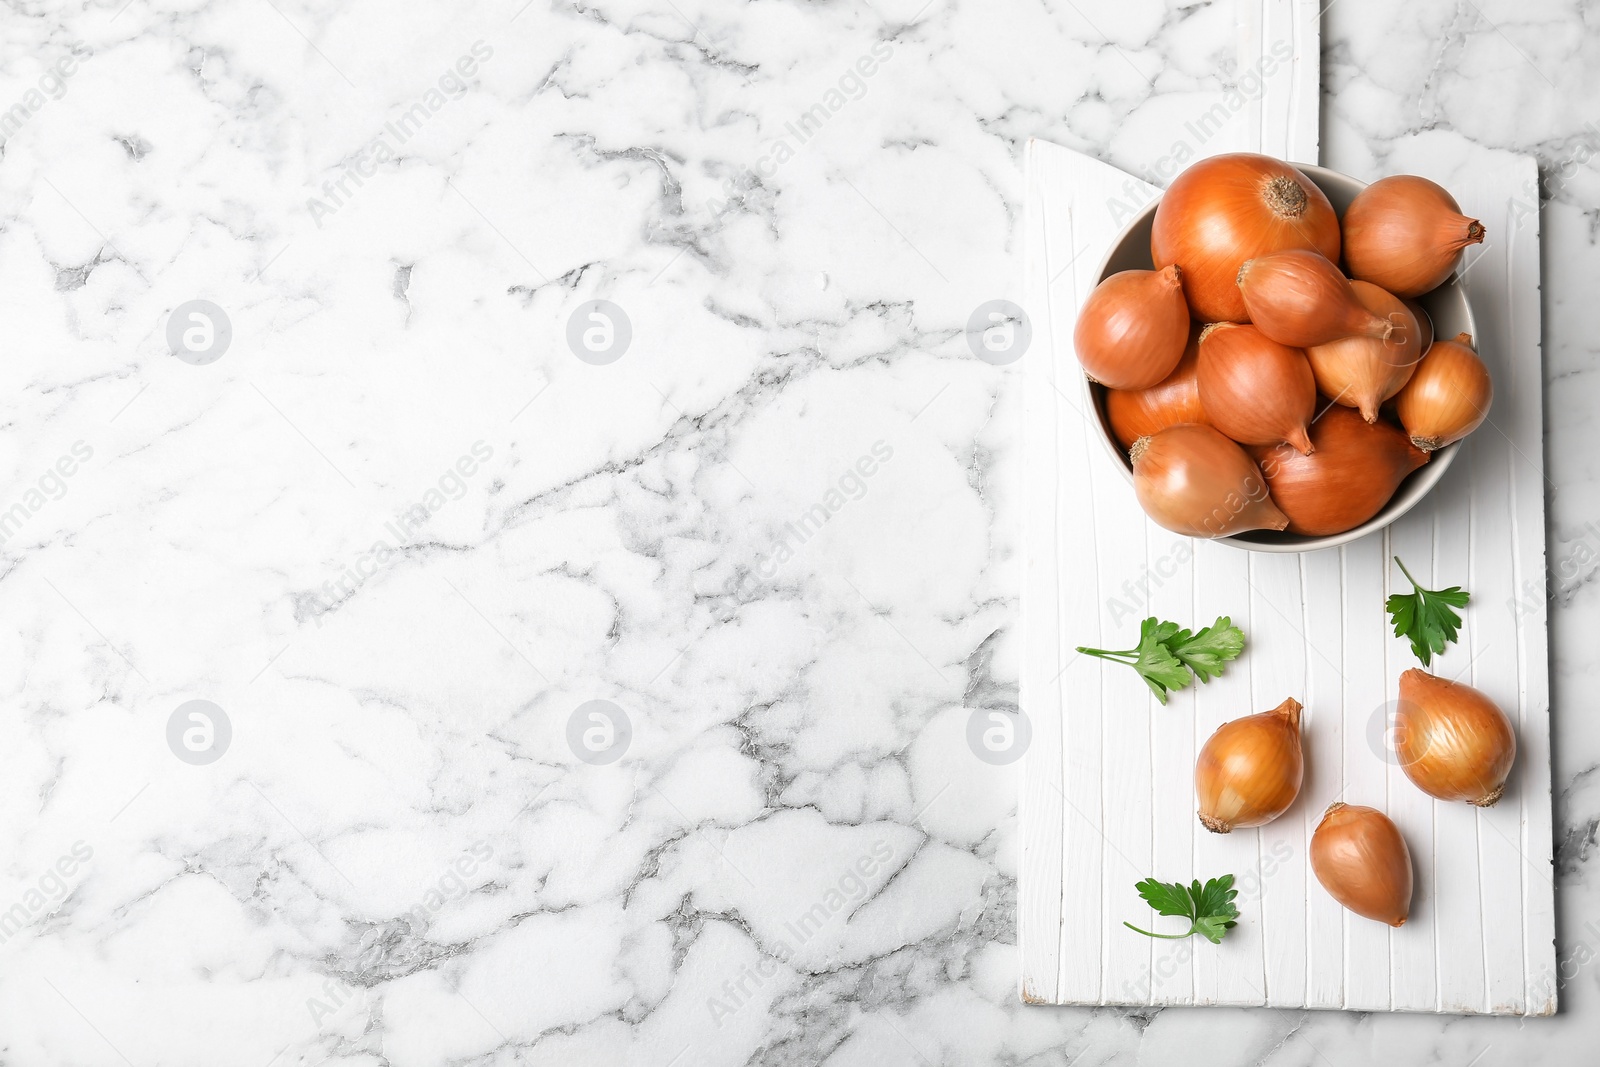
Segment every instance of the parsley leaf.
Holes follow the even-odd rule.
[[[1221,616],[1212,626],[1204,627],[1190,637],[1189,630],[1179,631],[1168,644],[1170,651],[1199,677],[1202,684],[1222,674],[1224,663],[1238,657],[1244,646],[1244,636],[1241,630],[1233,626],[1229,617]]]
[[[1447,644],[1457,641],[1461,618],[1453,609],[1466,606],[1471,595],[1457,586],[1435,591],[1421,588],[1397,555],[1394,560],[1414,587],[1411,594],[1393,594],[1386,600],[1386,609],[1392,618],[1395,636],[1408,638],[1413,652],[1424,666],[1430,665],[1432,657],[1443,653]]]
[[[1079,646],[1077,652],[1124,663],[1137,671],[1162,705],[1166,704],[1168,692],[1186,687],[1197,675],[1202,683],[1222,674],[1225,662],[1237,658],[1244,646],[1244,635],[1227,616],[1221,616],[1211,625],[1193,633],[1172,623],[1151,617],[1141,623],[1140,640],[1135,649],[1112,651]]]
[[[1188,887],[1181,883],[1162,883],[1151,878],[1136,883],[1135,887],[1139,894],[1158,914],[1188,918],[1191,924],[1189,930],[1180,934],[1162,934],[1149,932],[1124,921],[1129,929],[1149,937],[1167,939],[1182,939],[1198,933],[1213,943],[1220,943],[1227,930],[1237,925],[1238,910],[1233,903],[1238,891],[1232,888],[1234,877],[1230,874],[1208,881],[1203,887],[1197,879]]]

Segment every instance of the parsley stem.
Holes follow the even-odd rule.
[[[1407,579],[1410,581],[1414,588],[1420,590],[1421,586],[1412,575],[1398,556],[1392,557]]]
[[[1181,934],[1163,934],[1151,932],[1137,927],[1132,924],[1125,921],[1124,925],[1134,931],[1153,938],[1170,939],[1184,939],[1193,935],[1197,931],[1198,926],[1192,926],[1188,932]]]
[[[1087,655],[1105,658],[1119,658],[1136,659],[1138,655],[1138,649],[1114,651],[1079,646],[1075,651]]]

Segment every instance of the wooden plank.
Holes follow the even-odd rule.
[[[1152,812],[1183,804],[1187,791],[1182,781],[1153,781],[1151,749],[1156,710],[1166,714],[1138,674],[1123,664],[1096,658],[1101,692],[1101,807],[1107,848],[1102,853],[1102,897],[1107,903],[1102,920],[1103,1000],[1114,1003],[1148,1001],[1151,990],[1152,940],[1127,929],[1119,916],[1138,915],[1133,921],[1147,929],[1156,921],[1136,893],[1135,884],[1152,873]],[[1147,569],[1146,536],[1151,527],[1122,477],[1108,462],[1090,463],[1097,565],[1095,569],[1098,613],[1093,635],[1084,639],[1098,648],[1123,649],[1138,645],[1138,619],[1127,620],[1113,605],[1130,594]]]
[[[1487,1011],[1483,922],[1476,808],[1461,804],[1439,804],[1435,806],[1435,852],[1430,882],[1435,885],[1453,882],[1470,890],[1440,895],[1434,906],[1440,1011],[1479,1012]],[[1435,489],[1440,519],[1435,530],[1434,589],[1457,585],[1467,587],[1471,563],[1468,523],[1451,519],[1469,514],[1471,477],[1464,463],[1451,470]],[[1464,612],[1460,644],[1472,648],[1476,610]]]
[[[1029,273],[1024,294],[1034,331],[1031,349],[1019,365],[1024,376],[1024,499],[1029,501],[1028,520],[1041,537],[1025,536],[1022,606],[1024,651],[1019,700],[1037,733],[1024,760],[1024,812],[1040,812],[1042,825],[1055,824],[1054,832],[1030,835],[1024,849],[1019,923],[1024,941],[1022,985],[1024,999],[1095,1004],[1101,997],[1110,909],[1101,907],[1106,847],[1102,790],[1101,669],[1098,661],[1071,652],[1100,634],[1102,610],[1094,576],[1067,572],[1057,560],[1094,560],[1097,552],[1090,464],[1107,460],[1083,414],[1086,400],[1070,337],[1076,310],[1093,285],[1101,254],[1119,227],[1103,208],[1106,200],[1140,186],[1148,196],[1155,190],[1103,163],[1037,140],[1029,144]],[[1074,190],[1091,209],[1075,212],[1064,189]],[[1063,908],[1063,893],[1071,893],[1074,907]],[[1066,871],[1072,872],[1072,889],[1063,889]]]
[[[1320,58],[1319,5],[1311,0],[1236,0],[1236,16],[1238,53],[1235,89],[1244,97],[1244,150],[1261,152],[1291,161],[1315,164],[1319,158]]]
[[[1480,603],[1503,604],[1514,595],[1511,562],[1510,451],[1486,435],[1469,441],[1463,457],[1471,473],[1470,535],[1474,545],[1469,588]],[[1455,649],[1437,661],[1436,673],[1452,676],[1458,674],[1504,708],[1518,707],[1518,644],[1513,617],[1507,612],[1476,611],[1470,646]],[[1517,789],[1492,808],[1478,810],[1482,907],[1486,916],[1522,916],[1521,795]],[[1488,1007],[1491,1012],[1520,1012],[1527,998],[1520,923],[1484,922]],[[1485,346],[1496,343],[1495,329],[1479,320]],[[1470,666],[1461,662],[1470,653]]]
[[[1508,191],[1538,188],[1538,169],[1531,156],[1512,157],[1487,194],[1472,186],[1464,190],[1471,204],[1500,201],[1507,207],[1502,225],[1511,244],[1503,290],[1508,316],[1508,373],[1502,374],[1501,404],[1508,414],[1516,460],[1512,468],[1512,504],[1515,539],[1513,586],[1517,597],[1504,605],[1518,621],[1520,687],[1516,723],[1523,754],[1521,840],[1524,899],[1524,948],[1527,985],[1525,1011],[1546,1016],[1556,1011],[1555,893],[1552,848],[1553,827],[1548,629],[1544,612],[1526,612],[1530,589],[1534,603],[1544,606],[1547,563],[1543,445],[1543,386],[1539,212],[1526,210]]]
[[[1271,1004],[1303,1005],[1306,993],[1307,929],[1305,917],[1307,840],[1301,808],[1305,801],[1304,793],[1287,812],[1258,831],[1260,883],[1241,890],[1260,897],[1264,958],[1264,995]],[[1248,554],[1250,577],[1250,618],[1253,624],[1248,632],[1252,688],[1251,713],[1270,710],[1291,697],[1304,704],[1307,700],[1307,650],[1303,624],[1301,558],[1297,555]],[[1322,737],[1315,737],[1316,748],[1323,744]]]
[[[1238,897],[1240,920],[1218,951],[1201,951],[1196,956],[1196,1002],[1235,1005],[1264,1003],[1262,907],[1260,895]],[[1248,634],[1255,633],[1249,593],[1249,553],[1207,541],[1196,543],[1196,589],[1194,618],[1209,621],[1227,614]],[[1255,829],[1239,829],[1224,835],[1201,830],[1197,835],[1194,876],[1202,881],[1227,873],[1234,874],[1237,885],[1260,884],[1260,832]],[[1253,712],[1251,672],[1259,657],[1249,655],[1235,662],[1223,675],[1207,684],[1197,698],[1198,736],[1202,744],[1224,723]],[[1195,810],[1192,788],[1188,797],[1190,810]]]
[[[1183,799],[1154,805],[1153,813],[1154,841],[1152,877],[1169,882],[1194,878],[1195,834],[1206,832],[1198,825],[1191,790],[1197,745],[1197,686],[1171,693],[1152,741],[1153,778],[1158,782],[1172,783]],[[1194,543],[1191,538],[1156,530],[1150,534],[1153,560],[1148,580],[1150,592],[1145,609],[1136,614],[1175,620],[1190,620],[1193,626],[1205,623],[1195,615]],[[1190,1004],[1194,1000],[1194,945],[1180,942],[1152,941],[1150,1003],[1161,1004]]]
[[[1548,634],[1543,613],[1528,614],[1517,607],[1527,601],[1530,584],[1535,590],[1535,603],[1542,605],[1546,565],[1542,412],[1539,215],[1521,205],[1520,191],[1537,187],[1537,168],[1531,157],[1496,154],[1493,165],[1452,175],[1465,207],[1504,235],[1499,242],[1489,239],[1484,260],[1466,275],[1497,391],[1485,441],[1497,444],[1502,436],[1509,467],[1509,587],[1473,591],[1485,613],[1509,626],[1514,648],[1517,684],[1490,692],[1512,716],[1522,750],[1512,787],[1519,804],[1513,825],[1511,807],[1491,812],[1496,823],[1503,819],[1520,858],[1524,987],[1517,1004],[1528,1014],[1552,1014],[1556,1007],[1549,697]],[[1491,1011],[1499,996],[1491,990]]]
[[[1307,682],[1303,723],[1307,765],[1299,806],[1307,849],[1299,855],[1305,892],[1307,973],[1304,1003],[1307,1007],[1341,1008],[1344,997],[1344,909],[1319,886],[1309,864],[1309,843],[1325,809],[1343,795],[1346,736],[1343,661],[1342,552],[1336,548],[1302,554],[1304,629],[1307,652]]]
[[[1342,547],[1343,649],[1345,728],[1343,735],[1343,801],[1388,810],[1388,787],[1385,763],[1373,754],[1364,728],[1374,710],[1381,708],[1388,698],[1383,670],[1386,624],[1383,608],[1385,562],[1383,536],[1371,535]],[[1344,1008],[1360,1010],[1390,1010],[1392,1006],[1390,979],[1390,932],[1388,926],[1344,911]]]
[[[1518,597],[1513,469],[1529,461],[1516,446],[1518,409],[1500,399],[1485,426],[1467,442],[1462,459],[1470,462],[1471,486],[1470,518],[1473,549],[1470,588],[1479,610],[1474,612],[1470,669],[1462,661],[1461,645],[1441,659],[1435,673],[1453,676],[1466,669],[1472,683],[1512,715],[1521,739],[1526,727],[1522,689],[1522,647],[1516,614],[1503,608]],[[1517,248],[1509,201],[1494,184],[1484,186],[1462,173],[1451,177],[1460,197],[1503,236],[1500,242],[1487,242],[1467,274],[1477,314],[1478,349],[1496,382],[1514,386],[1514,364],[1529,357],[1516,349],[1510,311],[1511,262]],[[1497,805],[1477,812],[1485,916],[1524,916],[1525,859],[1522,842],[1526,805],[1525,789],[1512,787]],[[1527,1008],[1528,980],[1522,923],[1484,922],[1488,1011],[1523,1012]],[[1530,757],[1525,746],[1517,771],[1525,786],[1530,764],[1549,760],[1547,751]]]
[[[1436,920],[1439,879],[1435,861],[1434,801],[1411,784],[1394,753],[1390,739],[1381,735],[1373,745],[1369,730],[1369,744],[1375,756],[1384,759],[1388,793],[1387,815],[1396,823],[1412,855],[1414,885],[1410,915],[1401,932],[1391,936],[1391,969],[1394,1007],[1398,1010],[1436,1010],[1437,1002]],[[1416,509],[1387,530],[1384,572],[1388,587],[1384,594],[1409,591],[1410,586],[1390,557],[1399,556],[1420,580],[1431,583],[1435,574],[1433,532],[1434,508]],[[1383,719],[1388,719],[1396,706],[1399,674],[1417,664],[1408,641],[1390,632],[1385,633],[1386,689],[1381,707]],[[1476,874],[1464,871],[1466,885],[1470,885]]]
[[[1052,604],[1035,607],[1029,594],[1024,592],[1025,609],[1021,612],[1022,642],[1031,652],[1022,656],[1019,680],[1021,707],[1033,730],[1029,749],[1024,755],[1023,787],[1019,804],[1019,820],[1030,831],[1023,835],[1018,923],[1022,962],[1020,995],[1025,1002],[1058,1003],[1061,931],[1063,810],[1062,782],[1062,703],[1058,679],[1065,664],[1056,628],[1036,622],[1054,612]],[[1053,317],[1043,312],[1033,318],[1032,352],[1046,386],[1024,390],[1021,437],[1028,452],[1052,460],[1030,464],[1024,476],[1032,476],[1020,498],[1023,511],[1022,554],[1022,588],[1057,595],[1062,569],[1058,552],[1056,462],[1063,419],[1057,394],[1048,384],[1055,374],[1050,355],[1056,350]],[[1048,272],[1044,255],[1048,219],[1044,194],[1053,153],[1038,153],[1038,142],[1030,141],[1027,151],[1027,205],[1025,248],[1024,305],[1045,308]]]

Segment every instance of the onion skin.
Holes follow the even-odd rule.
[[[1377,315],[1362,304],[1348,280],[1332,261],[1314,252],[1295,250],[1270,254],[1246,261],[1240,269],[1236,281],[1252,322],[1266,336],[1288,346],[1306,348],[1354,335],[1387,340],[1396,328],[1395,324]]]
[[[1195,330],[1175,370],[1158,384],[1142,390],[1107,390],[1105,397],[1106,416],[1113,433],[1123,448],[1130,448],[1138,438],[1151,435],[1166,427],[1186,423],[1211,424],[1201,402],[1196,374],[1198,358],[1197,332]]]
[[[1434,342],[1408,382],[1397,395],[1395,409],[1413,444],[1424,451],[1431,452],[1463,438],[1475,430],[1485,420],[1493,401],[1493,383],[1486,366],[1472,349],[1470,336],[1462,332],[1454,340]]]
[[[1174,263],[1182,268],[1184,290],[1196,318],[1206,322],[1247,320],[1246,309],[1234,282],[1242,262],[1257,256],[1289,249],[1311,249],[1336,262],[1341,248],[1339,220],[1325,194],[1303,174],[1283,161],[1252,153],[1233,153],[1197,161],[1174,179],[1160,200],[1153,221],[1151,243],[1152,261],[1159,267]]]
[[[1413,889],[1413,871],[1408,849],[1397,827],[1385,814],[1371,807],[1336,802],[1329,807],[1314,832],[1310,846],[1310,864],[1319,882],[1342,906],[1359,915],[1398,928],[1408,920]]]
[[[1074,331],[1074,346],[1078,359],[1091,378],[1113,389],[1142,389],[1157,385],[1175,369],[1186,347],[1190,329],[1189,311],[1182,292],[1179,268],[1170,266],[1158,271],[1128,270],[1107,277],[1091,292],[1080,311]]]
[[[1483,242],[1486,231],[1479,221],[1462,215],[1457,201],[1443,188],[1423,177],[1399,175],[1381,179],[1359,192],[1343,218],[1344,258],[1352,276],[1378,285],[1400,297],[1416,297],[1441,285],[1460,264],[1465,246]]]
[[[1289,531],[1319,537],[1344,532],[1370,519],[1383,508],[1405,477],[1428,461],[1429,455],[1412,445],[1400,430],[1386,422],[1369,424],[1353,409],[1330,405],[1311,424],[1311,440],[1316,452],[1307,457],[1286,446],[1250,450],[1261,466],[1274,502],[1289,519]]]
[[[1182,423],[1137,440],[1130,451],[1136,496],[1147,515],[1172,532],[1210,539],[1259,529],[1282,530],[1290,521],[1271,500],[1259,469],[1242,448],[1210,426]]]
[[[1377,286],[1357,280],[1350,287],[1367,311],[1395,323],[1395,331],[1386,339],[1361,336],[1345,337],[1305,350],[1320,390],[1341,405],[1357,408],[1368,423],[1376,421],[1382,403],[1399,392],[1412,375],[1424,352],[1421,328],[1408,304]]]
[[[1304,351],[1272,341],[1251,324],[1213,323],[1202,332],[1199,344],[1198,382],[1201,404],[1209,414],[1212,424],[1233,440],[1248,445],[1288,444],[1307,455],[1314,450],[1307,431],[1316,409],[1316,383]]]
[[[1304,766],[1300,725],[1301,703],[1291,698],[1272,711],[1236,719],[1221,726],[1203,746],[1196,763],[1195,777],[1199,821],[1211,832],[1225,834],[1236,828],[1261,826],[1280,816],[1294,803],[1302,783]]]
[[[1463,801],[1481,807],[1491,806],[1500,799],[1516,755],[1516,738],[1508,717],[1487,696],[1470,686],[1442,679],[1414,667],[1401,675],[1394,733],[1395,750],[1406,776],[1426,794],[1445,801]]]

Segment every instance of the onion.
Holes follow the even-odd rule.
[[[1297,796],[1303,776],[1303,758],[1300,729],[1301,703],[1291,698],[1272,711],[1240,718],[1224,724],[1207,740],[1197,759],[1195,777],[1199,820],[1210,832],[1226,834],[1238,827],[1253,827],[1267,824],[1288,809]]]
[[[1141,389],[1156,385],[1172,372],[1183,354],[1190,331],[1190,318],[1181,288],[1179,268],[1170,266],[1160,271],[1128,270],[1107,277],[1091,292],[1080,311],[1074,333],[1074,348],[1085,371],[1095,380],[1114,389]]]
[[[1150,435],[1169,426],[1185,423],[1211,424],[1201,404],[1196,374],[1198,355],[1197,334],[1195,330],[1176,369],[1158,384],[1142,390],[1106,390],[1105,409],[1112,432],[1125,449],[1129,447],[1139,438]]]
[[[1324,193],[1292,165],[1263,155],[1236,152],[1200,160],[1177,176],[1162,196],[1153,219],[1151,248],[1154,265],[1176,264],[1182,268],[1184,290],[1196,317],[1203,321],[1246,321],[1246,309],[1234,283],[1242,262],[1257,256],[1289,249],[1311,249],[1334,261],[1340,256],[1339,220]]]
[[[1397,827],[1385,814],[1371,807],[1336,802],[1329,807],[1314,832],[1310,846],[1310,864],[1319,882],[1342,906],[1362,916],[1399,928],[1408,920],[1413,887],[1413,874],[1409,851]]]
[[[1305,456],[1287,446],[1251,450],[1265,476],[1273,500],[1289,520],[1288,529],[1295,533],[1320,536],[1343,532],[1363,523],[1381,510],[1404,478],[1428,461],[1428,454],[1414,447],[1400,430],[1385,422],[1369,424],[1352,409],[1331,405],[1312,422],[1310,436],[1315,452]]]
[[[1399,175],[1381,179],[1361,191],[1346,211],[1343,222],[1345,260],[1353,277],[1372,282],[1401,297],[1416,297],[1442,284],[1459,265],[1465,246],[1482,242],[1486,231],[1479,221],[1462,216],[1458,203],[1445,189],[1423,177]]]
[[[1395,324],[1394,332],[1386,338],[1351,336],[1307,348],[1306,353],[1320,390],[1341,405],[1357,408],[1368,422],[1376,421],[1382,403],[1398,392],[1411,376],[1425,349],[1421,347],[1422,329],[1406,303],[1375,285],[1358,280],[1350,283],[1352,291],[1367,310]]]
[[[1384,339],[1395,330],[1394,324],[1365,307],[1352,289],[1350,282],[1331,261],[1318,253],[1294,250],[1265,255],[1245,262],[1238,272],[1237,284],[1252,321],[1264,335],[1282,344],[1304,348],[1355,335]]]
[[[1426,794],[1442,800],[1463,801],[1482,807],[1492,806],[1501,797],[1516,754],[1516,739],[1509,719],[1487,696],[1470,686],[1442,679],[1414,667],[1401,674],[1394,732],[1395,750],[1406,776]]]
[[[1136,496],[1147,514],[1163,527],[1181,534],[1209,538],[1262,529],[1282,530],[1289,520],[1270,499],[1259,469],[1241,447],[1210,426],[1182,423],[1137,440],[1130,451]]]
[[[1454,340],[1434,342],[1396,399],[1396,411],[1413,444],[1427,453],[1465,437],[1484,422],[1493,400],[1493,384],[1486,366],[1471,348],[1471,337],[1462,332]]]
[[[1316,386],[1310,365],[1301,350],[1273,342],[1251,324],[1213,323],[1200,334],[1198,380],[1201,401],[1214,426],[1239,443],[1256,446],[1286,442],[1307,455],[1313,450],[1307,430],[1316,408]]]

